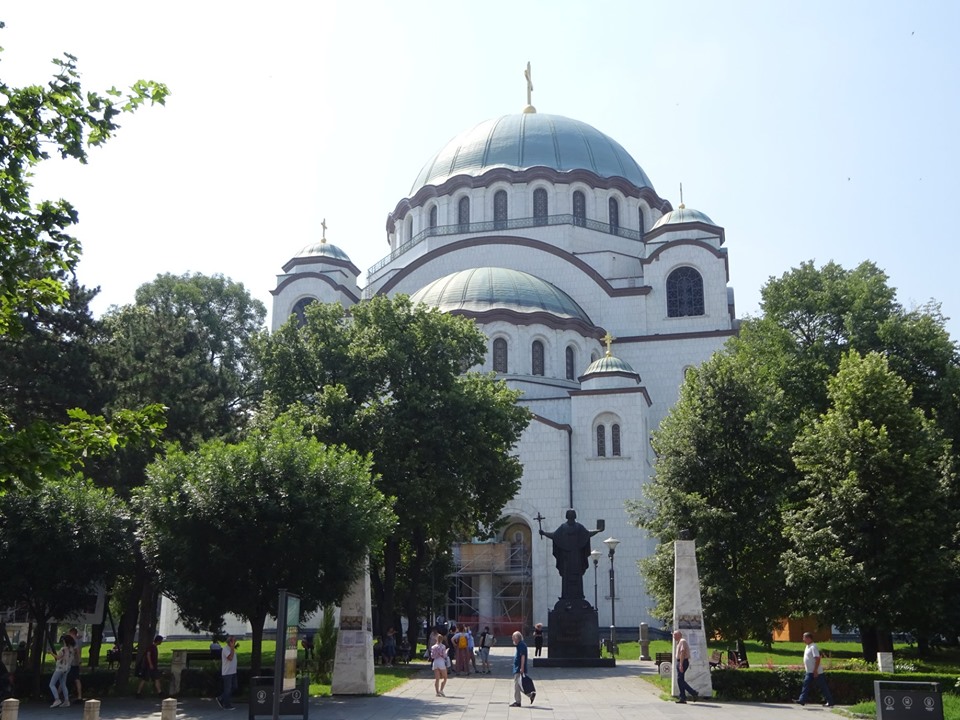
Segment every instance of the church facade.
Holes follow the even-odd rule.
[[[634,627],[653,619],[636,562],[653,552],[654,543],[632,524],[623,504],[639,496],[655,465],[649,437],[675,401],[685,370],[706,360],[737,330],[724,230],[703,213],[661,199],[641,167],[619,143],[588,124],[562,116],[539,113],[529,105],[523,112],[483,121],[456,136],[425,162],[409,191],[387,214],[386,229],[390,252],[366,272],[365,280],[346,252],[324,238],[303,248],[285,264],[273,291],[272,326],[274,330],[315,300],[352,305],[379,294],[409,294],[413,301],[472,318],[489,339],[486,360],[473,370],[495,373],[518,391],[535,416],[516,449],[524,467],[521,490],[503,510],[505,528],[492,543],[465,543],[455,548],[458,571],[446,616],[505,631],[543,622],[562,591],[549,541],[538,536],[538,528],[553,531],[572,507],[588,530],[605,520],[605,530],[593,537],[594,563],[584,576],[585,597],[598,607],[600,627],[609,626],[614,602],[618,627]],[[618,539],[614,597],[610,598],[608,536]]]

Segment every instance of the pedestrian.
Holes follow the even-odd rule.
[[[521,707],[520,701],[523,690],[523,678],[526,674],[528,655],[528,649],[526,644],[523,639],[522,633],[516,630],[511,637],[516,649],[513,665],[514,683],[514,701],[509,707]],[[537,692],[531,692],[529,696],[532,705]]]
[[[437,697],[445,697],[444,690],[448,676],[448,650],[444,640],[444,635],[437,633],[435,644],[430,647],[430,656],[435,678],[435,689]]]
[[[485,626],[483,631],[479,637],[480,646],[479,651],[481,662],[481,672],[487,674],[491,674],[491,667],[489,661],[489,656],[490,648],[495,640],[494,636],[490,632],[489,627]]]
[[[383,654],[383,660],[385,665],[394,665],[397,651],[396,634],[394,627],[390,626],[385,637],[382,650]]]
[[[72,626],[67,633],[74,639],[75,644],[72,653],[72,663],[68,675],[67,682],[68,688],[73,687],[76,692],[76,700],[82,702],[83,700],[80,673],[82,646],[79,636],[78,628]]]
[[[452,640],[455,651],[455,671],[458,675],[463,674],[469,675],[468,647],[469,643],[468,637],[464,626],[458,624],[457,631],[453,636]]]
[[[222,693],[217,699],[219,706],[224,709],[234,709],[231,701],[233,692],[237,689],[237,653],[236,649],[237,645],[235,636],[229,635],[226,640],[226,646],[222,651],[221,657]]]
[[[805,676],[800,695],[794,702],[800,705],[805,705],[809,696],[809,692],[815,680],[824,699],[823,705],[827,707],[834,707],[834,701],[821,668],[821,653],[810,632],[805,632],[802,639],[806,645],[803,658]]]
[[[53,696],[53,702],[50,707],[70,707],[69,688],[67,680],[72,662],[74,641],[71,635],[67,634],[60,637],[60,648],[56,653],[50,652],[56,657],[55,668],[49,686]],[[60,696],[62,693],[62,701]]]
[[[142,691],[145,684],[148,680],[153,680],[158,697],[161,693],[159,663],[159,646],[163,641],[163,636],[156,635],[153,642],[147,649],[142,659],[142,663],[140,675],[141,679],[136,694],[137,699],[142,697]]]
[[[537,623],[534,629],[535,657],[540,657],[541,655],[543,644],[543,627],[542,623]]]
[[[478,674],[476,662],[476,646],[474,637],[472,633],[472,629],[468,626],[466,630],[468,643],[468,658],[474,674]]]
[[[686,703],[686,694],[689,693],[693,699],[697,699],[699,695],[697,691],[688,684],[685,678],[685,674],[689,667],[690,663],[690,650],[688,642],[683,636],[681,631],[677,630],[673,634],[675,645],[674,655],[679,693],[679,698],[678,703]]]

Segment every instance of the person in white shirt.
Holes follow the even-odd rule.
[[[794,702],[801,705],[805,705],[809,696],[809,692],[815,680],[824,698],[824,706],[833,707],[834,703],[833,698],[821,669],[821,654],[810,632],[805,632],[802,639],[806,645],[803,662],[804,662],[805,677],[800,695]]]
[[[226,645],[222,650],[221,657],[221,670],[223,686],[222,694],[216,699],[221,708],[230,709],[234,707],[231,701],[232,694],[237,688],[237,662],[236,639],[233,635],[227,636]]]

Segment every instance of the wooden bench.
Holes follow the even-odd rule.
[[[662,662],[672,663],[672,653],[668,652],[659,652],[655,654],[655,664],[659,667]]]

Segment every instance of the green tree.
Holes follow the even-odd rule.
[[[512,450],[530,419],[529,411],[516,404],[518,394],[490,376],[465,371],[481,362],[485,352],[484,336],[469,319],[412,306],[404,295],[390,299],[380,296],[351,308],[349,317],[340,305],[309,305],[302,328],[292,321],[264,341],[261,351],[265,386],[278,409],[302,402],[316,416],[310,429],[322,442],[342,444],[372,457],[379,489],[394,500],[398,524],[379,553],[372,557],[372,587],[381,625],[395,624],[401,607],[408,618],[417,618],[427,603],[419,590],[429,585],[424,576],[435,559],[427,544],[430,539],[439,547],[449,547],[454,540],[486,534],[499,518],[503,506],[517,492],[522,469]],[[411,645],[418,630],[411,622]]]
[[[890,371],[887,361],[877,353],[862,356],[852,351],[842,358],[839,371],[828,385],[830,409],[800,433],[792,449],[797,467],[804,474],[800,484],[806,500],[785,512],[785,534],[790,545],[783,558],[788,585],[805,590],[806,608],[838,624],[876,629],[880,649],[889,649],[889,632],[900,627],[929,630],[931,620],[943,615],[944,583],[950,572],[950,526],[941,465],[947,447],[936,427],[910,401],[910,390],[902,379]]]
[[[190,454],[173,448],[149,467],[149,482],[135,492],[142,521],[140,533],[144,553],[152,569],[158,573],[161,589],[179,605],[184,621],[195,627],[217,627],[225,613],[234,613],[251,622],[253,633],[252,667],[259,671],[263,626],[267,614],[275,616],[279,588],[299,594],[303,610],[339,602],[356,576],[370,547],[378,545],[394,525],[390,502],[375,487],[368,462],[345,448],[326,447],[314,438],[303,437],[299,426],[282,417],[266,429],[254,428],[247,438],[233,445],[212,439]]]
[[[776,406],[769,400],[779,392],[753,366],[743,363],[738,355],[720,353],[699,368],[689,371],[677,402],[654,435],[653,444],[658,456],[655,476],[645,488],[645,499],[628,506],[639,526],[661,541],[655,554],[640,563],[650,593],[657,603],[654,614],[667,621],[673,614],[673,543],[684,529],[692,532],[696,542],[707,634],[717,633],[731,640],[766,637],[788,608],[779,556],[785,548],[781,530],[781,507],[785,479],[791,471],[780,423],[770,411]]]
[[[45,634],[42,630],[50,620],[68,619],[84,607],[87,595],[96,591],[97,585],[110,586],[130,535],[129,514],[124,503],[108,491],[96,487],[77,477],[46,483],[31,491],[13,488],[0,495],[0,565],[3,569],[3,581],[0,585],[0,606],[9,607],[19,603],[25,606],[39,629],[34,636],[32,655],[35,678],[39,677]]]
[[[98,373],[111,398],[107,408],[156,403],[165,407],[167,423],[162,438],[189,450],[212,438],[238,438],[257,398],[257,375],[251,353],[255,338],[261,332],[266,310],[242,285],[221,276],[163,274],[137,289],[135,304],[113,309],[103,318],[104,339],[98,348]],[[156,626],[157,586],[142,558],[135,554],[123,590],[123,611],[120,618],[123,639],[117,681],[123,687],[133,651],[134,628],[140,627],[140,637],[152,637]],[[139,447],[112,456],[97,468],[96,478],[125,496],[145,482],[145,470],[159,449]]]
[[[163,84],[139,81],[125,94],[113,88],[102,94],[82,89],[74,57],[66,55],[64,60],[53,60],[58,71],[46,87],[34,85],[19,88],[0,81],[0,239],[0,338],[24,333],[24,318],[34,317],[41,310],[51,311],[69,300],[67,284],[80,254],[80,246],[68,229],[77,222],[77,212],[66,200],[36,202],[31,196],[31,176],[36,166],[53,154],[87,163],[88,147],[103,144],[115,134],[120,114],[134,111],[144,103],[163,103],[168,91]],[[80,412],[66,428],[57,422],[37,419],[25,424],[14,423],[0,406],[0,490],[12,481],[35,486],[46,476],[73,472],[92,451],[124,443],[133,432],[149,433],[156,428],[155,413],[138,417],[127,413],[128,425],[114,426],[100,418],[90,419]]]

